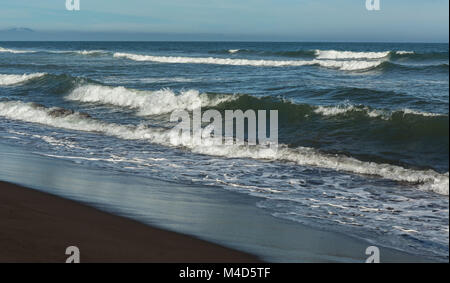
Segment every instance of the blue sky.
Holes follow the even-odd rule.
[[[65,0],[0,0],[0,30],[16,27],[25,27],[40,31],[64,31],[124,33],[155,33],[192,35],[194,40],[196,34],[221,34],[225,36],[257,37],[263,40],[284,38],[288,40],[309,41],[403,41],[448,42],[449,22],[449,0],[381,0],[381,11],[367,11],[365,7],[366,0],[158,0],[81,0],[81,11],[65,11]]]

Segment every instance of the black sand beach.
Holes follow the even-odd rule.
[[[68,246],[77,246],[80,250],[82,262],[259,262],[256,257],[226,248],[187,236],[151,227],[126,218],[115,216],[75,202],[5,182],[0,182],[0,228],[1,232],[0,249],[0,262],[48,262],[63,263],[68,256],[64,254]]]
[[[131,176],[127,178],[98,170],[85,168],[74,163],[41,156],[24,149],[0,144],[0,180],[16,183],[47,193],[83,203],[83,205],[67,200],[19,187],[2,188],[1,204],[2,216],[10,220],[2,222],[0,232],[2,250],[1,261],[62,261],[66,258],[64,253],[67,246],[79,243],[83,262],[94,261],[123,262],[131,261],[162,262],[184,261],[197,262],[209,261],[216,262],[250,262],[259,260],[253,254],[264,261],[277,262],[364,262],[366,258],[365,251],[370,243],[344,235],[315,229],[271,216],[255,206],[256,198],[247,197],[215,188],[186,186]],[[381,248],[381,262],[422,262],[427,260],[388,248]],[[86,206],[84,204],[118,216],[134,219],[130,220],[108,214]],[[195,255],[187,245],[195,247]],[[195,236],[198,240],[178,233]],[[9,218],[9,212],[14,216]],[[214,244],[201,241],[205,240]]]

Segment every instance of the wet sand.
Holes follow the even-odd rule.
[[[68,256],[64,254],[68,246],[76,246],[80,249],[81,262],[258,262],[256,257],[188,236],[148,226],[126,218],[109,214],[73,201],[8,183],[0,182],[0,262],[65,262]]]

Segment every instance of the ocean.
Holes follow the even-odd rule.
[[[130,175],[188,185],[209,186],[258,198],[256,206],[274,217],[316,228],[341,233],[369,241],[374,244],[437,260],[448,260],[449,226],[449,69],[448,44],[350,43],[140,42],[0,42],[0,142],[10,146],[26,148],[41,156],[68,161],[114,174]],[[188,144],[177,146],[170,141],[170,132],[174,125],[170,120],[171,112],[182,109],[193,110],[195,105],[201,105],[203,110],[279,110],[279,149],[274,151],[257,146],[250,147],[236,146],[228,147]]]

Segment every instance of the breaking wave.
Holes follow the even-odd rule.
[[[352,71],[372,69],[382,64],[382,61],[362,61],[358,60],[348,61],[324,60],[291,60],[287,61],[275,60],[264,60],[244,59],[240,59],[204,57],[183,57],[161,56],[155,56],[126,53],[114,53],[114,57],[119,58],[124,58],[136,61],[146,61],[162,63],[195,64],[213,64],[220,65],[243,66],[274,67],[299,66],[312,66],[316,65],[321,67],[337,69],[347,71]]]
[[[99,50],[79,50],[75,51],[67,51],[67,53],[73,53],[81,55],[93,55],[91,56],[97,55],[108,54],[108,52],[107,51]]]
[[[448,54],[444,53],[429,53],[423,54],[417,53],[413,51],[406,51],[402,50],[396,51],[367,52],[342,51],[332,50],[315,50],[315,54],[317,57],[317,59],[379,59],[391,57],[404,58],[421,58],[426,57],[432,59],[443,59],[448,58]]]
[[[47,73],[34,73],[32,74],[15,75],[5,74],[0,74],[0,86],[5,86],[14,85],[26,82],[30,80],[44,76]]]
[[[198,144],[189,139],[181,141],[184,147],[195,153],[232,158],[248,158],[275,161],[284,161],[293,162],[302,166],[311,166],[358,174],[377,176],[396,181],[417,184],[421,189],[447,195],[449,190],[449,173],[441,174],[433,170],[421,170],[409,169],[395,165],[361,161],[357,159],[337,154],[328,154],[320,152],[315,149],[304,147],[290,148],[281,144],[278,150],[259,146],[248,147],[244,146],[227,146]],[[9,119],[17,120],[73,130],[94,132],[129,140],[144,140],[166,146],[177,146],[180,138],[177,131],[158,128],[152,128],[142,125],[134,126],[103,122],[92,118],[89,115],[61,108],[49,108],[33,103],[26,103],[19,101],[0,102],[0,115]]]
[[[297,50],[273,51],[261,50],[241,49],[230,49],[226,50],[217,50],[211,51],[208,53],[219,54],[246,54],[250,55],[269,56],[287,57],[298,58],[311,58],[315,57],[315,51],[313,50]]]
[[[70,54],[87,55],[85,56],[92,55],[90,56],[106,54],[110,53],[108,51],[100,50],[24,50],[12,49],[4,48],[0,47],[0,53],[11,53],[15,54],[30,53],[43,53],[64,54]]]
[[[346,103],[334,105],[313,105],[297,103],[285,99],[270,97],[257,97],[249,95],[233,95],[234,99],[225,101],[219,105],[220,108],[225,109],[276,109],[283,113],[295,115],[297,117],[309,116],[312,114],[316,114],[324,116],[353,116],[360,119],[361,115],[373,118],[378,118],[389,119],[395,116],[406,116],[404,115],[416,116],[416,118],[428,118],[437,117],[448,118],[448,113],[434,113],[421,111],[407,108],[390,110],[388,109],[378,109],[367,106],[366,105]],[[347,97],[353,93],[357,93],[351,89],[345,91]],[[369,92],[374,90],[366,89],[360,89],[359,92]],[[377,95],[381,95],[381,93],[376,91]]]
[[[164,89],[156,91],[145,91],[130,89],[123,87],[115,87],[90,84],[78,87],[65,98],[69,100],[83,102],[108,104],[123,107],[128,107],[138,109],[138,115],[144,116],[151,115],[156,115],[169,113],[175,110],[182,109],[192,110],[201,107],[209,107],[217,105],[223,102],[228,101],[234,97],[230,96],[214,96],[194,90],[183,91],[178,94],[169,89]]]
[[[109,52],[104,50],[40,50],[34,52],[38,52],[42,53],[59,54],[78,55],[90,56],[94,56],[105,55],[109,54]]]
[[[263,56],[276,56],[281,57],[304,58],[329,59],[337,60],[346,59],[385,59],[392,58],[397,59],[404,58],[421,60],[419,59],[448,59],[448,52],[418,53],[414,51],[401,50],[393,51],[365,51],[367,52],[358,51],[323,50],[318,49],[312,50],[293,50],[271,51],[260,50],[242,49],[224,49],[226,50],[211,51],[208,53],[223,54],[245,54]]]
[[[415,52],[413,51],[396,51],[395,53],[399,55],[406,55],[415,54]]]
[[[35,51],[24,50],[8,49],[0,47],[0,53],[11,53],[15,54],[30,53],[35,53]]]
[[[375,109],[370,108],[366,106],[358,105],[351,105],[347,105],[329,106],[319,106],[313,111],[317,114],[320,114],[326,116],[335,116],[347,114],[354,112],[358,112],[366,115],[369,117],[379,117],[385,119],[390,119],[394,115],[400,114],[401,115],[411,115],[427,117],[444,117],[448,115],[437,113],[433,113],[414,110],[406,108],[400,110],[394,111]]]
[[[350,115],[354,114],[363,115],[373,118],[389,119],[397,115],[409,115],[427,117],[447,117],[447,114],[426,112],[407,108],[394,110],[379,109],[371,108],[367,106],[346,103],[338,105],[324,105],[318,106],[302,104],[297,104],[290,101],[275,99],[272,97],[256,97],[247,95],[231,94],[202,93],[195,89],[181,91],[177,93],[170,89],[164,89],[152,91],[132,89],[121,86],[116,87],[101,85],[94,83],[87,84],[75,87],[65,98],[71,101],[76,101],[86,103],[96,103],[137,109],[140,116],[156,115],[168,113],[181,109],[191,110],[203,107],[205,108],[218,106],[220,108],[227,107],[231,109],[245,109],[252,105],[258,105],[263,108],[272,109],[279,109],[287,113],[292,113],[308,115],[317,114],[324,116],[329,116]]]
[[[383,52],[357,52],[347,51],[325,50],[316,50],[315,53],[317,57],[317,59],[379,59],[387,57],[391,52],[387,51]]]
[[[352,104],[348,103],[323,105],[313,105],[302,103],[297,103],[284,99],[269,97],[255,97],[247,95],[241,95],[236,99],[219,105],[214,108],[222,111],[239,109],[243,111],[250,110],[278,110],[279,116],[279,134],[280,141],[293,147],[304,146],[316,148],[323,151],[344,154],[368,161],[393,164],[409,168],[432,169],[442,173],[448,171],[448,131],[449,120],[448,113],[436,113],[421,111],[416,109],[400,108],[376,108],[361,104]],[[407,150],[414,147],[414,151]],[[432,147],[434,152],[429,152]]]

